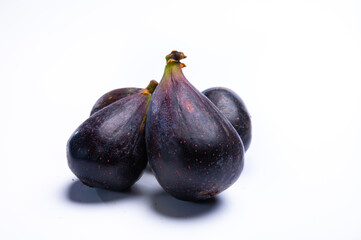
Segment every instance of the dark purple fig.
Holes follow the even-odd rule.
[[[70,138],[67,144],[67,152],[68,164],[73,173],[85,184],[92,187],[96,187],[119,191],[125,190],[134,184],[140,177],[147,164],[147,159],[145,143],[145,121],[148,108],[150,103],[151,95],[157,85],[157,81],[152,80],[146,89],[117,101],[98,111],[91,116],[77,128]]]
[[[182,69],[185,65],[178,61],[186,57],[180,52],[174,51],[166,57],[167,63],[163,77],[152,97],[146,122],[146,143],[149,163],[158,181],[165,191],[179,199],[190,201],[199,201],[211,198],[231,186],[239,177],[243,168],[244,160],[244,149],[243,144],[238,134],[223,114],[218,110],[214,104],[201,93],[184,77]]]
[[[202,92],[208,99],[212,101],[216,106],[231,123],[241,137],[246,152],[249,147],[251,142],[252,134],[251,121],[250,116],[244,103],[240,97],[236,93],[230,89],[221,87],[216,87],[207,89]]]
[[[106,93],[97,100],[92,109],[90,115],[92,115],[96,112],[102,109],[110,104],[119,100],[125,97],[132,95],[141,91],[143,90],[140,88],[119,88]]]

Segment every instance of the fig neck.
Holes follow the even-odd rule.
[[[184,81],[185,77],[183,74],[182,69],[181,63],[171,62],[173,63],[168,63],[165,68],[163,77],[162,78],[162,82],[166,83],[175,82]]]
[[[185,58],[187,58],[186,57],[183,52],[173,51],[171,53],[166,56],[166,62],[167,62],[162,80],[162,81],[167,82],[172,80],[179,81],[185,78],[181,69],[185,67],[185,64],[184,64],[179,61]]]
[[[183,75],[181,63],[177,62],[169,62],[171,63],[167,63],[164,73],[164,77],[173,76],[181,76]]]

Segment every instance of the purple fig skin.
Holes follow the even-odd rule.
[[[142,89],[140,88],[119,88],[106,93],[97,100],[92,109],[90,115],[92,115],[96,112],[111,104],[112,103],[117,101],[123,98],[134,94],[142,91]]]
[[[246,152],[251,144],[252,134],[252,130],[251,119],[246,107],[243,101],[235,92],[230,89],[221,87],[215,87],[207,89],[202,92],[223,114],[231,123],[240,136],[244,146]]]
[[[189,201],[202,201],[213,197],[231,186],[239,177],[242,171],[244,163],[244,148],[240,137],[231,124],[215,105],[193,86],[184,76],[181,68],[185,66],[178,61],[184,57],[184,53],[173,52],[167,56],[167,63],[163,77],[160,83],[153,94],[148,112],[146,123],[146,143],[149,163],[158,181],[165,191],[179,199]]]
[[[145,120],[151,97],[151,92],[146,89],[134,94],[117,101],[98,111],[91,116],[77,128],[68,141],[67,146],[67,157],[69,167],[72,171],[85,185],[117,191],[122,191],[133,185],[140,177],[147,164],[147,158],[145,144]]]

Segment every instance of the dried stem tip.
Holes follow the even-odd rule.
[[[158,82],[154,80],[151,80],[149,84],[146,88],[151,94],[153,93],[158,84]]]
[[[186,57],[183,52],[179,52],[174,50],[175,51],[173,51],[169,54],[166,56],[166,59],[167,63],[174,62],[178,62],[182,59],[186,58]]]

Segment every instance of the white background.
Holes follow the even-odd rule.
[[[0,239],[7,239],[219,239],[234,238],[243,239],[361,239],[361,86],[361,2],[342,0],[283,1],[279,0],[249,1],[67,1],[9,1],[0,0],[0,97],[1,107],[0,130]],[[94,102],[105,92],[122,87],[145,87],[151,79],[161,80],[165,64],[165,57],[172,49],[186,53],[184,75],[200,90],[216,86],[230,87],[243,98],[252,116],[253,141],[245,157],[245,168],[239,180],[213,201],[203,204],[196,204],[179,201],[164,193],[152,175],[148,171],[129,193],[116,193],[84,187],[68,168],[65,153],[66,142],[75,128],[86,119]]]

